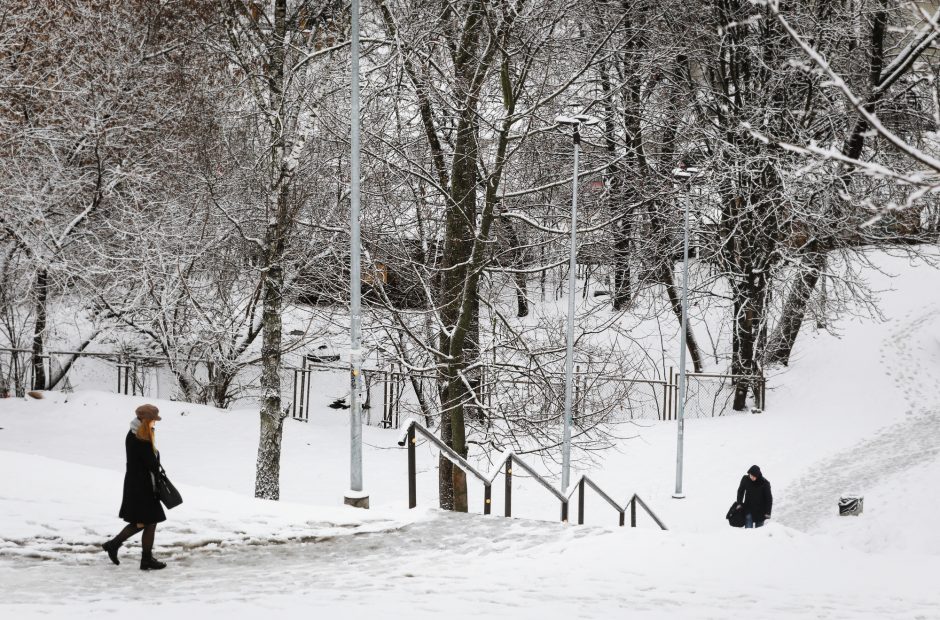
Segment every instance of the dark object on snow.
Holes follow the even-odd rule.
[[[44,397],[43,392],[34,390],[32,391],[27,392],[27,396],[28,396],[34,399],[39,400],[43,399]]]
[[[844,496],[840,498],[838,505],[840,516],[859,516],[863,511],[863,496]]]
[[[122,544],[116,540],[110,540],[100,546],[107,552],[107,553],[111,561],[116,565],[120,564],[118,557],[118,551]]]
[[[743,508],[739,508],[739,504],[735,501],[731,506],[726,516],[730,526],[740,528],[745,526],[746,522],[746,514]]]
[[[166,563],[157,560],[153,558],[152,554],[146,553],[141,557],[140,570],[158,570],[162,569],[166,567]]]
[[[773,500],[770,482],[763,477],[759,467],[755,465],[748,469],[748,474],[742,477],[737,493],[737,503],[743,506],[741,512],[745,514],[751,514],[755,525],[760,527],[771,514]],[[751,480],[751,475],[755,476],[755,480]]]
[[[346,398],[339,398],[334,401],[327,406],[334,409],[349,409],[350,405],[346,404]]]
[[[183,502],[181,495],[169,479],[164,469],[161,465],[159,468],[159,474],[156,479],[157,492],[161,502],[165,505],[167,509],[171,509],[179,505]]]
[[[123,497],[119,516],[127,522],[149,524],[157,523],[167,520],[158,498],[155,483],[160,471],[159,455],[154,452],[153,446],[149,441],[138,439],[133,431],[128,431],[125,441],[127,463],[123,491]]]

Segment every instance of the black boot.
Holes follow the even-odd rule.
[[[101,545],[102,549],[106,551],[111,561],[116,565],[120,564],[118,557],[118,551],[122,544],[114,540],[110,540],[105,543]]]
[[[153,558],[151,554],[145,554],[141,556],[140,570],[158,570],[162,569],[166,567],[166,563],[161,562]]]

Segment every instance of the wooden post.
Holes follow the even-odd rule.
[[[584,517],[585,483],[583,475],[578,484],[578,524],[583,525],[584,521]]]
[[[506,459],[505,466],[505,488],[504,511],[504,517],[511,517],[511,505],[512,483],[512,470],[513,458],[511,455]]]
[[[491,514],[491,486],[488,482],[484,487],[484,508],[483,510],[485,516]]]
[[[568,523],[568,511],[569,505],[567,499],[562,500],[561,509],[561,523]]]
[[[409,427],[407,435],[408,459],[409,493],[409,508],[416,508],[416,460],[415,455],[416,443],[415,428],[413,425]]]
[[[619,525],[620,527],[624,527],[625,523],[625,511],[620,511],[619,514]]]
[[[631,521],[631,527],[636,528],[636,494],[631,499],[630,503]]]

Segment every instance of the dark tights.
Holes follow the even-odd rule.
[[[142,528],[138,527],[138,524],[130,523],[113,539],[120,544],[123,544],[126,540],[135,535],[143,530],[142,543],[143,556],[147,556],[151,555],[154,541],[157,524],[147,524]]]
[[[143,556],[147,557],[151,555],[155,536],[156,524],[149,524],[144,527],[142,538],[142,548]]]

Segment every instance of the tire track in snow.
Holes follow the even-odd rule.
[[[888,477],[908,470],[940,455],[940,383],[934,373],[921,372],[921,361],[917,355],[927,347],[937,347],[940,343],[928,329],[940,320],[940,309],[930,307],[915,314],[910,312],[882,343],[880,360],[907,402],[904,420],[878,431],[876,435],[813,465],[805,475],[787,487],[777,511],[778,520],[785,525],[804,531],[810,530],[822,520],[833,515],[838,497],[843,492],[870,488]]]

